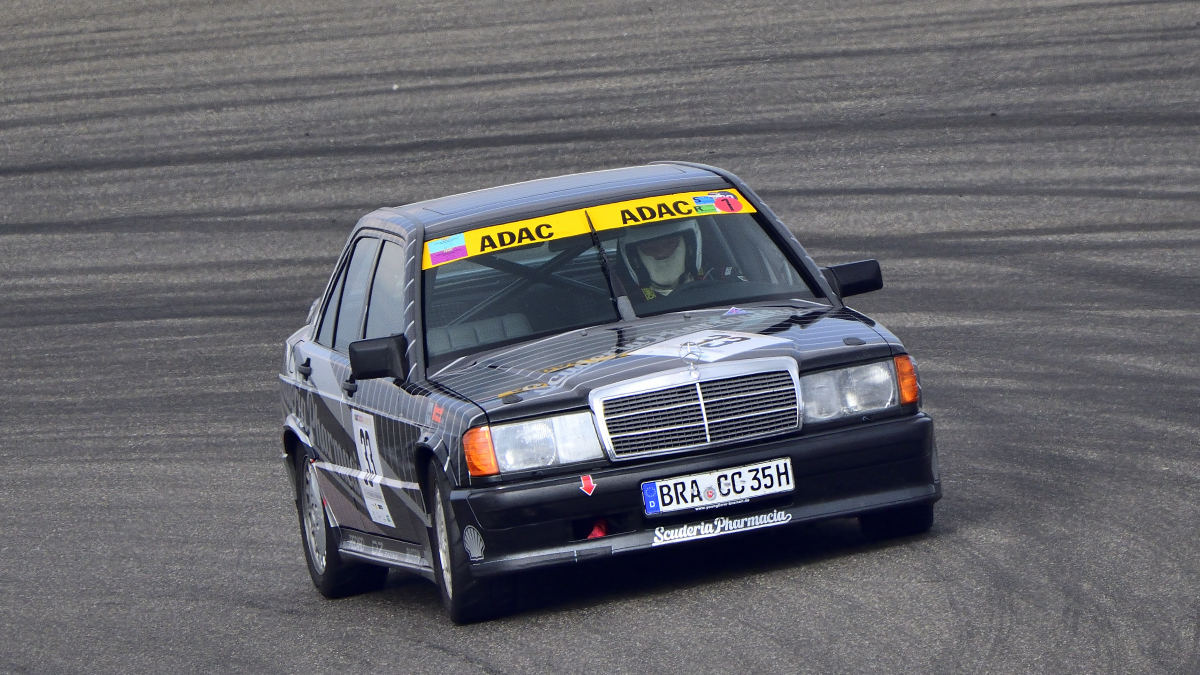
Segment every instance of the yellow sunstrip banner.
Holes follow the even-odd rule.
[[[597,231],[629,227],[700,215],[718,215],[724,213],[756,213],[754,207],[735,189],[717,191],[689,192],[620,202],[553,214],[548,216],[481,228],[426,242],[423,259],[423,270],[474,256],[546,241],[589,233],[588,217]]]

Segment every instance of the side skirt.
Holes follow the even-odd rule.
[[[339,554],[375,564],[398,568],[413,572],[429,580],[434,580],[432,562],[427,552],[417,545],[398,540],[344,528],[340,528]]]

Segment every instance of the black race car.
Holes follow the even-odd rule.
[[[784,225],[738,177],[720,169],[680,161],[518,183],[374,212],[355,226],[327,287],[310,311],[307,323],[287,340],[282,380],[284,458],[294,485],[305,554],[314,585],[327,597],[378,588],[390,566],[410,570],[435,582],[454,622],[474,621],[502,612],[512,595],[507,573],[834,517],[856,516],[870,538],[913,534],[929,530],[941,491],[932,419],[921,411],[917,367],[892,332],[843,305],[842,298],[882,287],[879,265],[871,260],[819,269]]]

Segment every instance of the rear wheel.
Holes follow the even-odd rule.
[[[297,453],[296,467],[297,487],[297,508],[299,517],[302,542],[309,573],[315,587],[325,597],[338,598],[379,589],[385,584],[387,567],[345,561],[338,552],[336,536],[328,521],[315,467],[302,451]]]
[[[919,534],[929,530],[933,522],[934,503],[927,503],[900,507],[859,516],[860,528],[866,538],[873,540],[880,540]]]
[[[457,522],[449,501],[450,488],[447,480],[435,465],[430,465],[428,485],[432,488],[430,509],[432,517],[429,537],[433,550],[434,573],[442,601],[452,621],[461,624],[487,620],[511,610],[511,585],[504,579],[481,579],[473,577],[470,568],[470,561],[463,542],[463,533]]]

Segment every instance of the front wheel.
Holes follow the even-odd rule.
[[[872,540],[880,540],[919,534],[927,531],[932,527],[934,507],[933,502],[900,507],[859,516],[860,528],[865,537]]]
[[[447,480],[435,465],[430,464],[427,484],[433,488],[430,498],[431,522],[430,540],[433,550],[434,573],[442,601],[451,620],[459,624],[471,623],[490,619],[505,613],[511,609],[511,585],[504,579],[481,579],[473,577],[463,540],[463,532],[458,524],[449,501],[450,488]],[[480,536],[472,528],[474,538]]]
[[[297,452],[296,467],[297,489],[297,508],[300,521],[301,537],[307,565],[313,584],[322,595],[329,598],[338,598],[379,589],[386,582],[387,568],[364,563],[346,562],[339,553],[335,534],[329,525],[318,481],[316,468],[303,451]]]

